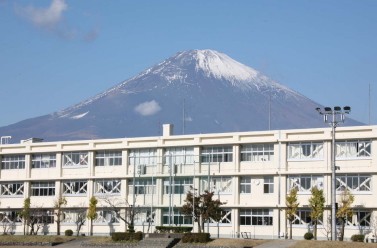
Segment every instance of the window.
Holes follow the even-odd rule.
[[[241,148],[241,161],[253,161],[251,162],[260,161],[271,161],[273,160],[274,152],[274,148],[273,144],[252,144],[248,145],[242,145]]]
[[[311,193],[311,188],[316,187],[319,189],[323,189],[323,185],[324,177],[322,176],[309,175],[305,175],[303,176],[299,175],[297,176],[290,176],[289,175],[287,184],[288,186],[288,190],[289,192],[292,188],[296,188],[299,192],[306,192]]]
[[[143,209],[138,209],[136,213],[135,212],[135,217],[134,221],[135,225],[151,225],[155,220],[155,211],[151,212],[151,210],[149,207],[148,209],[142,208]]]
[[[87,181],[64,181],[62,182],[63,188],[63,195],[86,195],[87,193]]]
[[[190,165],[194,164],[194,148],[192,147],[175,147],[171,148],[166,148],[164,154],[164,165],[177,164],[181,164],[185,165],[190,164]]]
[[[305,143],[294,143],[288,144],[288,159],[293,160],[305,160],[322,159],[323,157],[323,143],[307,142]]]
[[[221,218],[219,222],[219,224],[224,224],[222,225],[230,224],[232,223],[231,210],[221,210]],[[210,223],[217,223],[217,221],[216,221],[211,218],[210,219]]]
[[[63,166],[87,166],[88,164],[88,152],[67,152],[63,153]]]
[[[240,183],[240,192],[244,194],[249,193],[251,193],[251,177],[242,177]]]
[[[95,194],[120,194],[121,190],[121,182],[119,179],[107,180],[109,179],[105,179],[101,180],[96,180],[95,183]]]
[[[1,168],[4,169],[24,169],[25,167],[25,155],[2,155],[1,162]]]
[[[136,195],[143,194],[155,194],[156,190],[156,180],[153,180],[153,183],[152,180],[153,179],[136,179],[135,182],[135,193]],[[132,194],[133,194],[133,181],[130,181],[129,184],[129,193]]]
[[[95,165],[98,166],[118,166],[122,165],[122,151],[97,151],[95,155],[95,161],[96,161]]]
[[[171,213],[170,214],[168,210],[164,210],[162,216],[163,214],[163,224],[168,225],[166,224],[183,225],[192,225],[192,217],[190,216],[186,216],[182,214],[181,213],[178,209],[172,209]]]
[[[23,196],[24,192],[24,183],[22,182],[11,182],[5,183],[7,182],[2,182],[0,185],[0,195],[3,196]]]
[[[371,190],[371,177],[372,176],[368,175],[350,174],[352,175],[338,175],[336,178],[336,190],[339,191],[343,191],[347,189],[352,192],[370,192]]]
[[[164,194],[169,194],[171,190],[172,189],[173,189],[172,192],[174,194],[186,194],[193,186],[193,179],[191,178],[173,178],[170,183],[170,181],[169,178],[164,180]]]
[[[32,182],[31,185],[31,195],[34,196],[54,196],[55,194],[55,182]]]
[[[272,225],[273,223],[273,210],[271,209],[243,209],[245,210],[240,210],[240,225]]]
[[[233,150],[232,146],[227,146],[221,147],[215,146],[217,147],[203,147],[201,151],[201,162],[205,163],[214,162],[232,162],[233,160]]]
[[[111,210],[99,210],[101,211],[97,211],[97,217],[94,221],[95,224],[117,224],[120,222],[119,215],[119,210],[115,211]]]
[[[85,222],[86,218],[86,210],[63,210],[61,223],[72,224],[76,224],[77,221],[82,220]]]
[[[292,222],[293,225],[312,225],[312,219],[310,215],[311,214],[311,210],[309,209],[298,209],[296,214],[295,217],[295,218]],[[318,221],[319,222],[318,224],[322,225],[323,223],[323,217],[322,215]]]
[[[31,158],[32,160],[32,168],[51,168],[56,167],[56,154],[33,154]]]
[[[271,177],[265,177],[264,180],[264,193],[274,193],[274,179],[271,175]]]
[[[157,150],[155,149],[132,149],[134,150],[130,150],[129,157],[130,166],[131,165],[147,165],[145,166],[157,165]]]
[[[228,176],[211,176],[210,179],[210,184],[208,188],[208,177],[202,177],[201,180],[201,189],[202,191],[207,190],[215,192],[217,194],[228,194],[232,193],[232,177]]]
[[[54,212],[53,210],[37,209],[33,209],[31,213],[31,220],[36,223],[43,223],[50,224],[54,223]]]
[[[369,140],[350,140],[348,141],[336,142],[336,158],[354,158],[371,157],[371,141]]]
[[[22,218],[20,216],[20,211],[22,210],[16,210],[18,211],[12,210],[6,210],[8,211],[4,211],[0,212],[0,224],[2,227],[6,227],[7,223],[20,223],[22,222]]]
[[[370,211],[357,209],[353,209],[353,215],[347,219],[346,225],[351,226],[366,227],[370,227],[371,225],[371,218],[372,212]]]

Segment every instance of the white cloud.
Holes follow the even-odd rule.
[[[24,17],[29,20],[38,27],[49,29],[54,29],[61,20],[64,12],[68,7],[64,0],[53,0],[50,6],[46,8],[38,8],[33,6],[21,7],[17,7],[17,12]]]
[[[161,109],[161,108],[158,103],[154,100],[147,102],[145,102],[140,104],[134,108],[135,112],[139,113],[140,115],[145,116],[153,115],[160,111]]]
[[[68,21],[63,19],[64,14],[68,9],[68,5],[65,0],[52,0],[50,5],[47,7],[36,7],[31,5],[29,6],[16,5],[15,9],[15,13],[28,21],[38,28],[47,31],[52,34],[56,35],[61,38],[67,40],[79,40],[87,42],[91,42],[95,40],[99,35],[98,28],[92,28],[89,32],[87,28],[81,28],[86,26],[85,25],[75,23],[75,26],[70,26]],[[86,20],[91,17],[88,15],[84,15],[84,17],[81,15],[76,18],[83,18],[83,23],[86,23]]]

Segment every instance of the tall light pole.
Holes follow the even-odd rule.
[[[333,241],[337,240],[336,239],[336,176],[335,153],[335,130],[339,123],[343,123],[345,119],[345,115],[350,113],[351,109],[348,105],[342,108],[336,105],[333,109],[331,107],[317,108],[316,109],[317,112],[324,117],[324,122],[329,124],[332,129],[332,138],[331,161],[331,173],[332,171],[331,180],[331,236]]]

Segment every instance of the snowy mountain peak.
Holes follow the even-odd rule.
[[[258,72],[255,70],[234,60],[225,54],[216,51],[210,50],[196,50],[195,59],[196,57],[196,70],[203,70],[207,76],[212,76],[218,79],[225,79],[229,80],[233,82],[238,81],[247,81],[255,79],[258,75]]]

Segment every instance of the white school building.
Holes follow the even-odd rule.
[[[294,186],[298,189],[299,208],[293,224],[293,238],[302,239],[304,234],[312,229],[308,199],[311,195],[310,190],[315,186],[325,191],[326,207],[323,218],[318,227],[318,235],[321,240],[331,236],[330,220],[331,210],[331,128],[300,129],[184,135],[174,135],[172,125],[166,124],[163,128],[163,136],[148,137],[46,142],[36,139],[25,140],[18,143],[0,144],[0,233],[11,222],[12,232],[22,235],[24,228],[19,214],[26,198],[30,197],[32,207],[37,208],[42,221],[39,234],[56,234],[56,224],[54,220],[54,201],[63,196],[68,201],[62,211],[61,232],[70,229],[75,232],[78,213],[88,208],[90,197],[95,196],[99,201],[97,205],[98,217],[91,223],[87,220],[80,232],[87,235],[92,228],[95,235],[107,235],[113,231],[126,231],[126,226],[105,201],[129,203],[137,208],[135,231],[154,232],[156,226],[193,226],[196,232],[197,224],[180,213],[180,208],[184,203],[187,191],[194,187],[200,192],[209,189],[224,203],[222,220],[218,223],[213,221],[205,224],[205,231],[209,231],[212,237],[218,237],[281,238],[290,231],[284,211],[287,192]],[[377,126],[354,126],[336,128],[336,184],[337,200],[343,190],[348,189],[356,197],[353,206],[353,216],[346,222],[345,239],[349,239],[354,234],[371,232],[377,225]]]

